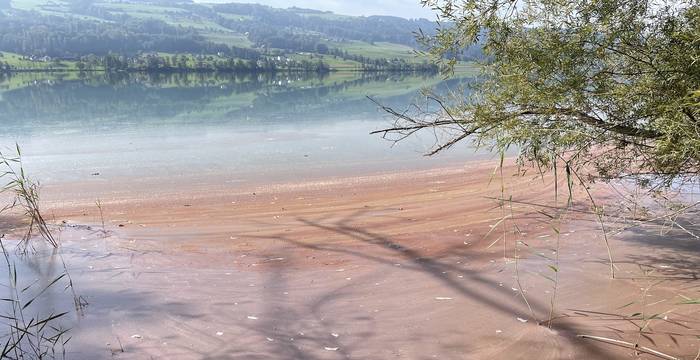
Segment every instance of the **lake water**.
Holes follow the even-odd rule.
[[[98,180],[121,184],[125,179],[162,184],[182,182],[206,184],[229,184],[258,182],[301,181],[331,176],[342,176],[427,168],[460,162],[468,158],[484,157],[462,147],[428,159],[424,155],[434,144],[435,138],[428,133],[394,145],[369,132],[391,125],[391,119],[366,97],[370,96],[385,104],[404,110],[413,101],[421,101],[420,88],[432,88],[440,91],[457,90],[469,82],[468,78],[443,81],[440,77],[427,75],[334,73],[324,77],[298,75],[250,76],[183,74],[151,76],[141,74],[116,76],[94,75],[80,78],[76,73],[65,76],[26,74],[0,79],[0,146],[11,151],[15,142],[21,146],[25,165],[32,175],[46,184],[81,182]]]

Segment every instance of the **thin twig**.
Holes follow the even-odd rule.
[[[679,358],[669,355],[647,347],[636,345],[632,343],[624,341],[597,336],[589,335],[576,335],[580,338],[595,340],[615,345],[632,349],[641,352],[656,356],[663,359],[670,360],[680,360]]]

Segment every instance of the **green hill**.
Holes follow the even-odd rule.
[[[414,32],[420,29],[429,35],[436,25],[424,19],[411,20],[385,16],[356,17],[298,8],[280,9],[254,4],[213,4],[171,0],[138,1],[125,0],[0,0],[0,51],[13,54],[11,63],[27,65],[25,61],[81,61],[81,68],[96,69],[100,67],[173,69],[185,63],[173,58],[154,59],[160,54],[181,55],[198,58],[200,69],[289,69],[322,70],[335,69],[358,70],[397,70],[425,68],[427,59],[418,55]],[[30,66],[18,67],[0,59],[0,68],[30,70],[48,66]]]

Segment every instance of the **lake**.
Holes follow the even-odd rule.
[[[429,132],[395,144],[369,132],[391,125],[392,119],[366,97],[370,96],[383,104],[403,110],[413,102],[426,103],[419,90],[426,88],[440,92],[462,91],[471,79],[461,78],[445,81],[437,75],[334,73],[324,76],[298,74],[242,76],[203,74],[145,75],[80,75],[72,73],[63,76],[51,74],[21,74],[0,79],[0,121],[3,125],[0,143],[10,153],[17,142],[22,149],[24,164],[32,176],[44,184],[71,183],[109,184],[110,190],[128,192],[147,185],[159,188],[182,183],[189,186],[302,181],[321,178],[423,169],[460,162],[467,158],[484,157],[463,148],[428,158],[423,155],[434,145],[435,139]]]
[[[493,157],[462,143],[435,157],[424,157],[436,140],[430,131],[395,144],[369,132],[392,125],[392,119],[366,97],[398,109],[426,103],[423,87],[442,94],[453,90],[462,96],[471,79],[401,74],[332,73],[325,77],[305,76],[130,75],[81,77],[73,73],[61,77],[54,74],[26,74],[0,79],[0,145],[12,153],[15,141],[22,147],[24,164],[31,178],[41,181],[41,210],[61,247],[53,249],[37,236],[36,251],[24,256],[10,249],[8,264],[16,270],[20,302],[3,302],[0,314],[13,314],[10,304],[24,304],[23,317],[37,320],[66,313],[50,325],[69,330],[66,359],[262,359],[515,358],[524,347],[550,348],[542,357],[620,358],[622,353],[606,353],[561,335],[584,329],[590,334],[606,334],[619,320],[590,322],[588,317],[567,316],[558,333],[534,324],[551,313],[551,270],[562,269],[556,309],[591,309],[596,313],[615,313],[639,288],[639,282],[618,279],[612,288],[608,273],[608,253],[597,222],[577,214],[553,225],[551,212],[557,205],[551,176],[511,176],[518,169],[509,157],[502,177],[492,178],[497,161],[476,161]],[[614,240],[614,252],[622,274],[636,280],[649,275],[636,263],[639,253],[661,254],[644,262],[651,268],[669,267],[677,253],[658,246],[674,235],[647,235],[648,242]],[[25,227],[23,208],[0,215],[4,246],[15,247]],[[664,313],[664,299],[678,298],[678,287],[654,287],[654,313]],[[686,354],[694,354],[695,334],[673,344]],[[695,247],[681,253],[688,264],[697,264]],[[696,313],[680,307],[673,317],[691,320]],[[676,277],[690,271],[675,265],[666,276]],[[505,196],[515,200],[506,208],[497,199]],[[75,299],[88,306],[75,312]],[[602,290],[581,296],[581,288]],[[5,287],[3,298],[15,296]],[[629,334],[638,334],[638,328],[628,327]]]

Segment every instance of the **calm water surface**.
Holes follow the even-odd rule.
[[[482,157],[464,147],[429,159],[422,156],[435,142],[429,133],[395,145],[368,132],[390,125],[391,120],[365,97],[371,96],[383,103],[403,109],[414,101],[420,101],[419,89],[433,88],[439,91],[455,90],[465,85],[470,79],[443,80],[436,76],[396,74],[391,75],[335,73],[324,77],[293,75],[235,77],[197,74],[157,76],[137,75],[80,77],[74,73],[63,78],[52,75],[22,75],[0,79],[0,145],[7,150],[16,142],[22,147],[26,169],[45,184],[90,181],[98,177],[101,181],[122,182],[127,179],[166,184],[170,182],[231,183],[287,181],[427,168],[456,163],[469,158]]]

